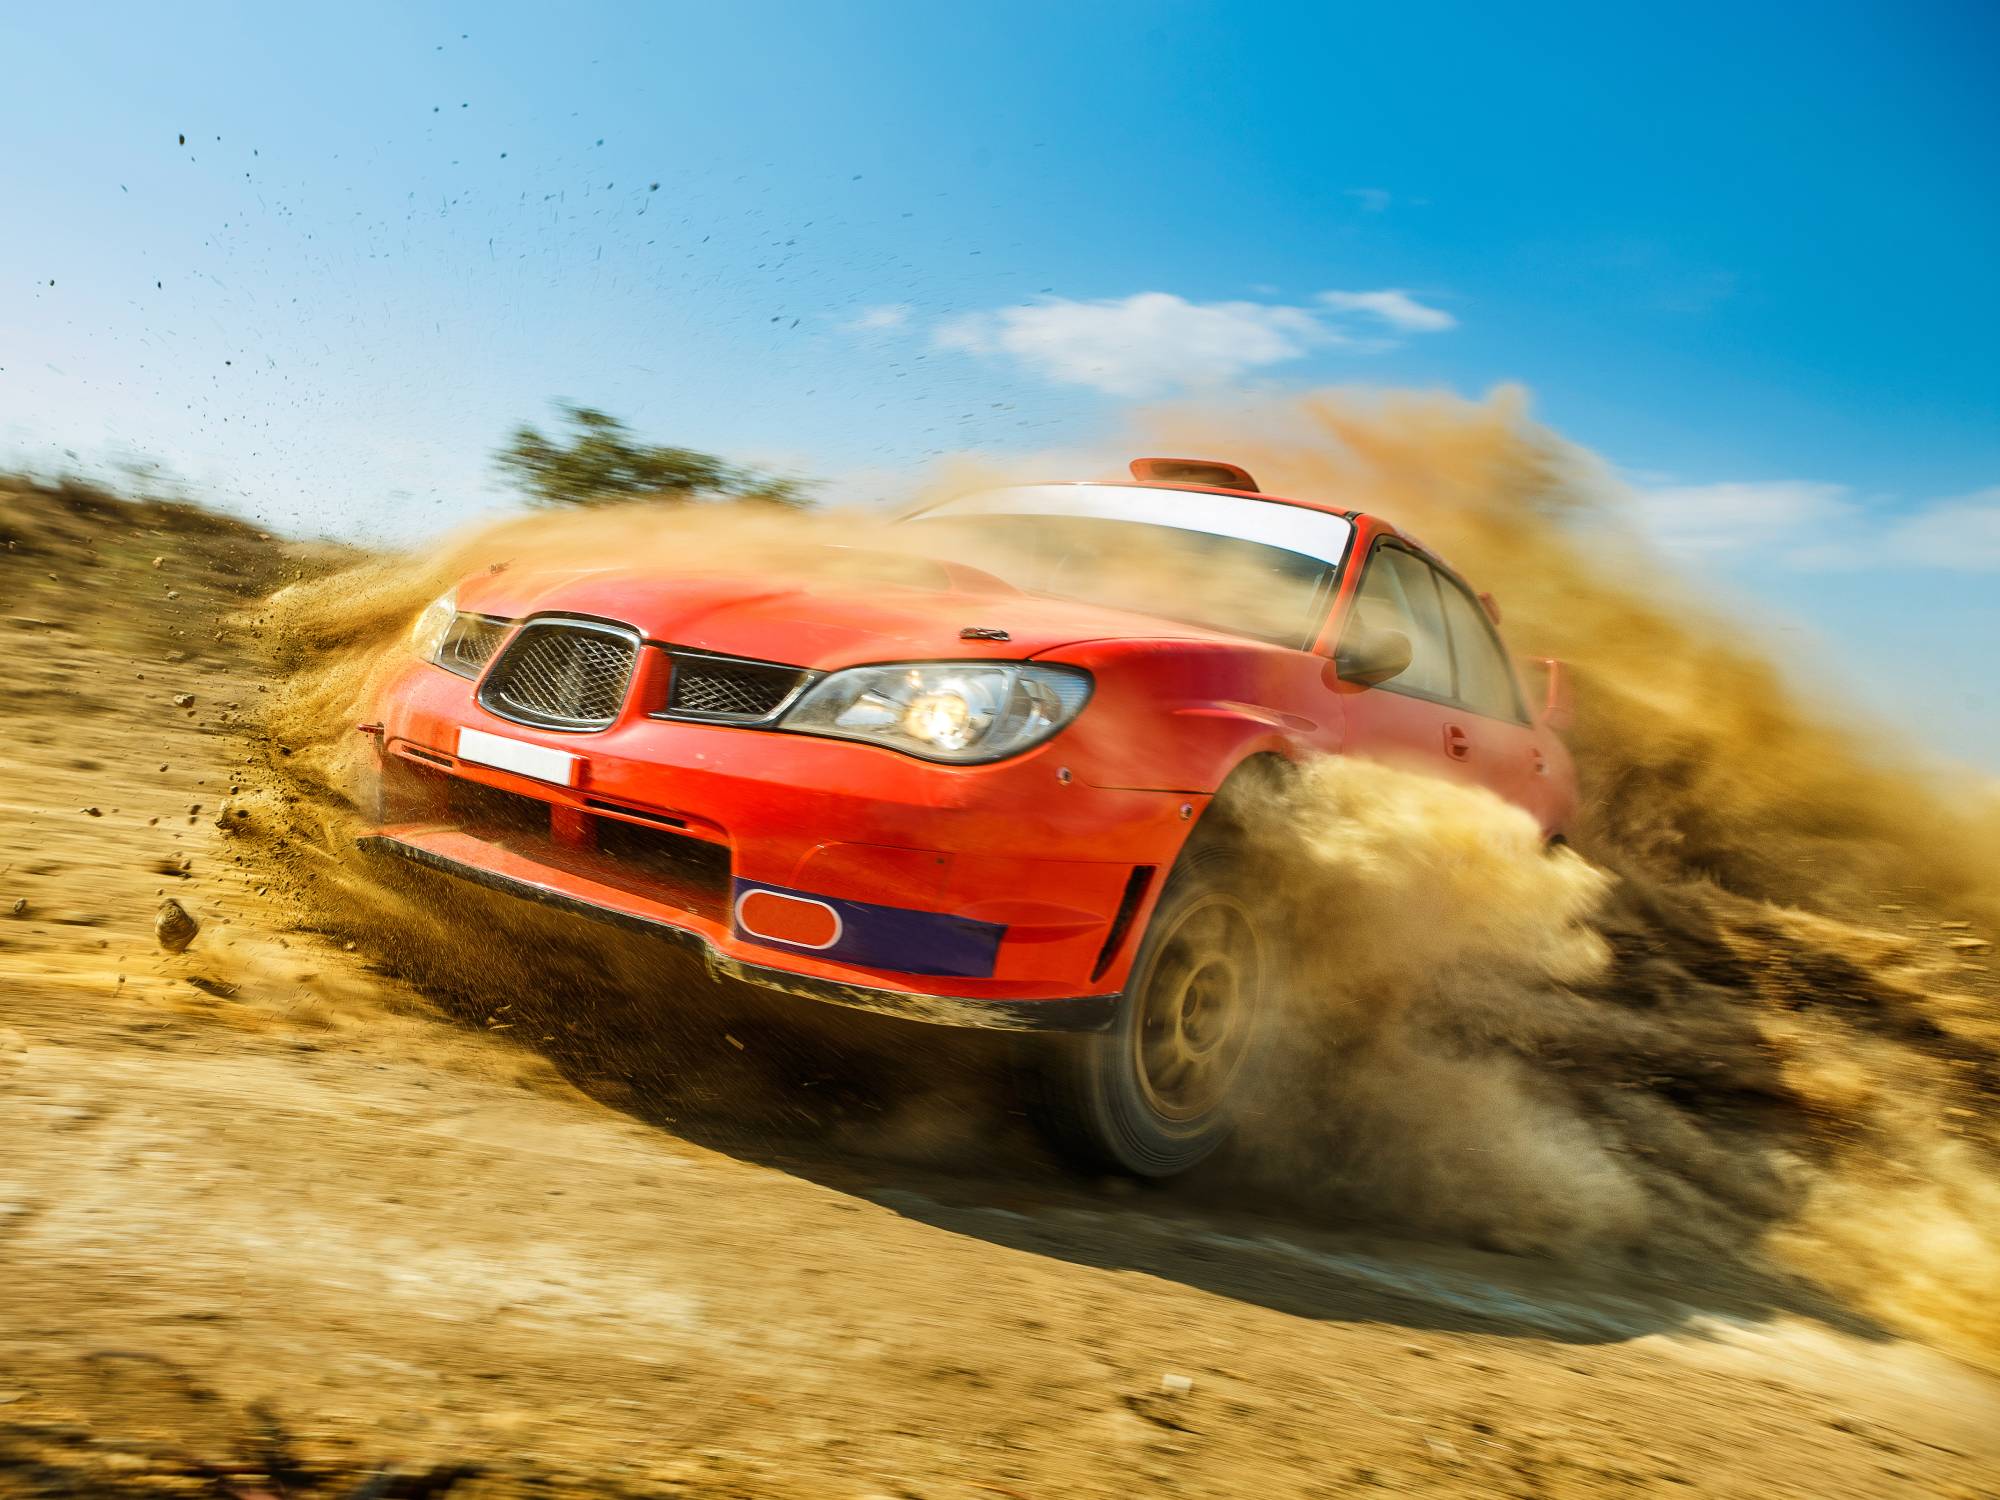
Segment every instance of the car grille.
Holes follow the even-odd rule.
[[[459,615],[440,651],[438,661],[446,669],[467,678],[476,678],[491,659],[511,627],[511,622],[474,615]]]
[[[490,669],[479,695],[481,704],[496,715],[521,723],[559,729],[588,730],[605,728],[614,721],[624,700],[636,662],[639,638],[621,627],[579,621],[551,620],[533,622],[523,627]]]
[[[734,659],[675,653],[667,709],[668,715],[750,722],[766,720],[789,700],[807,675],[798,668]]]

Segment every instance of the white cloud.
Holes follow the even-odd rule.
[[[1224,384],[1250,370],[1299,358],[1315,345],[1333,341],[1338,336],[1306,309],[1241,302],[1198,304],[1169,293],[1145,292],[1125,298],[1084,302],[1057,298],[957,319],[940,328],[937,339],[943,346],[978,353],[1006,352],[1049,380],[1085,385],[1116,396],[1142,396],[1177,387]]]
[[[845,330],[851,332],[884,332],[898,329],[906,325],[911,309],[906,305],[892,304],[871,306],[861,309],[857,315],[842,325]]]
[[[1345,195],[1355,199],[1363,213],[1382,213],[1388,208],[1392,200],[1392,195],[1388,190],[1374,187],[1356,187],[1343,190]]]
[[[2000,572],[2000,486],[1895,513],[1864,506],[1847,486],[1803,479],[1661,486],[1632,491],[1634,518],[1647,537],[1667,552],[1697,562],[1726,565],[1737,560],[1808,572],[1854,569],[1876,562],[1974,572]]]
[[[1397,331],[1409,333],[1446,331],[1456,326],[1456,319],[1445,311],[1422,304],[1401,288],[1371,291],[1329,291],[1320,293],[1317,301],[1338,312],[1360,313],[1379,320]]]
[[[1722,482],[1703,485],[1662,487],[1634,492],[1638,521],[1643,531],[1660,547],[1679,556],[1708,561],[1756,551],[1781,554],[1787,562],[1803,550],[1823,554],[1825,544],[1844,536],[1859,517],[1844,485],[1800,480]]]
[[[1888,551],[1902,561],[1958,571],[2000,572],[2000,485],[1960,497],[1938,501],[1888,528]]]
[[[1363,346],[1335,314],[1354,313],[1404,332],[1433,332],[1454,326],[1450,315],[1422,306],[1402,291],[1323,293],[1312,307],[1234,301],[1199,304],[1166,292],[1143,292],[1121,299],[1082,301],[1051,297],[1036,302],[953,319],[936,329],[939,346],[977,354],[1010,356],[1047,380],[1087,386],[1113,396],[1140,397],[1177,389],[1224,385],[1251,371],[1301,358],[1315,348],[1346,344]]]

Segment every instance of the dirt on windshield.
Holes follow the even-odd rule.
[[[419,560],[305,547],[193,509],[17,483],[0,498],[9,714],[0,777],[0,1494],[942,1496],[1468,1494],[1986,1495],[2000,1474],[1994,1111],[2000,1049],[1984,802],[1904,787],[1894,827],[1869,809],[1900,763],[1822,738],[1769,672],[1677,609],[1538,557],[1545,583],[1503,591],[1516,646],[1571,655],[1582,667],[1588,827],[1552,859],[1498,803],[1377,769],[1322,766],[1267,809],[1298,943],[1298,1045],[1228,1158],[1168,1189],[1077,1178],[1048,1157],[1014,1104],[999,1042],[710,987],[657,949],[460,887],[375,873],[352,856],[344,758],[371,665],[452,573],[517,555],[522,532],[477,532]],[[1526,523],[1448,499],[1460,490],[1559,500],[1516,416],[1486,408],[1365,413],[1295,410],[1253,470],[1272,482],[1410,485],[1411,524],[1476,577],[1504,574]],[[169,898],[200,923],[184,952],[155,935]],[[611,515],[563,528],[583,552],[627,523]]]

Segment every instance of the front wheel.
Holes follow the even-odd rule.
[[[1268,1025],[1271,980],[1268,938],[1248,898],[1249,886],[1238,859],[1221,846],[1191,849],[1173,871],[1149,924],[1115,1020],[1105,1033],[1053,1042],[1037,1061],[1037,1119],[1058,1149],[1085,1166],[1157,1179],[1185,1173],[1220,1147],[1233,1125],[1244,1076]]]

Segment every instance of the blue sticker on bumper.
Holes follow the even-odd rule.
[[[733,882],[732,929],[738,938],[782,951],[806,953],[863,967],[915,975],[991,978],[1006,925],[950,915],[849,900],[737,879]],[[745,929],[739,917],[744,897],[758,891],[826,906],[840,918],[836,940],[824,947],[761,936]]]

